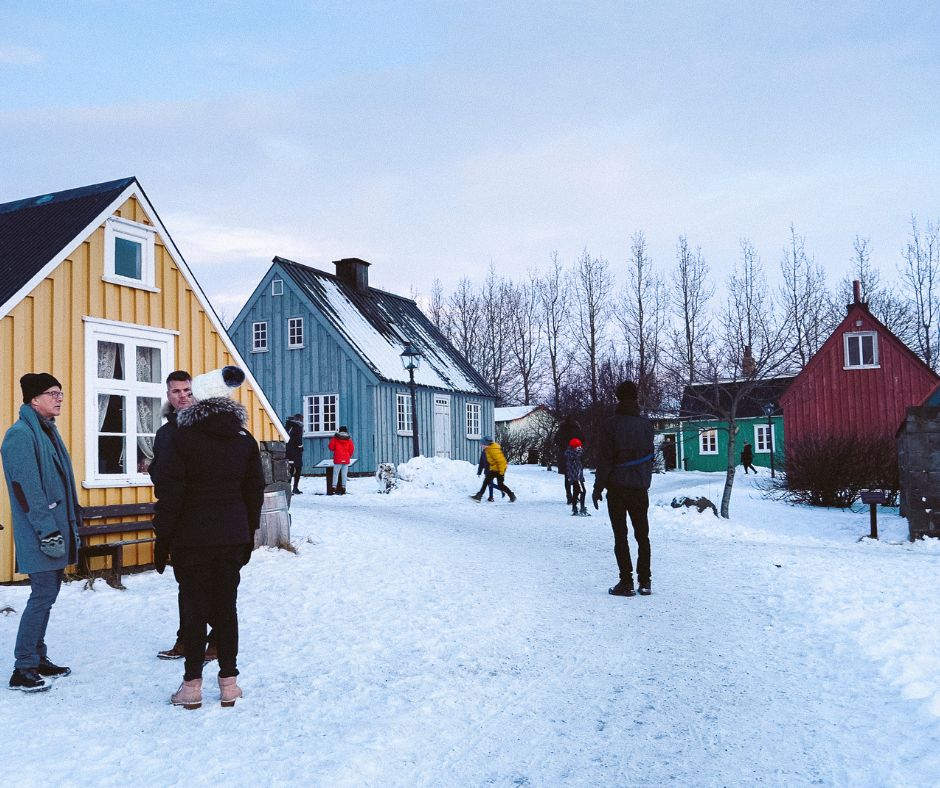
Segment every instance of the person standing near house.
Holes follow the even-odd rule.
[[[177,414],[178,427],[162,457],[156,484],[157,501],[154,524],[157,541],[157,570],[162,573],[170,556],[179,588],[185,672],[181,687],[171,697],[171,704],[197,709],[202,703],[202,682],[207,622],[212,621],[216,630],[219,669],[218,678],[222,706],[232,706],[242,693],[237,683],[238,622],[237,595],[241,568],[249,562],[252,553],[254,533],[259,526],[265,486],[258,443],[247,430],[247,410],[229,398],[226,382],[214,384],[199,381],[216,373],[209,373],[192,382],[196,403]]]
[[[504,493],[509,496],[510,502],[515,502],[516,496],[505,484],[504,477],[508,465],[500,445],[489,436],[484,436],[482,440],[486,460],[488,465],[482,486],[477,494],[469,496],[475,500],[480,501],[484,492],[494,478],[497,483],[497,487]]]
[[[572,438],[565,453],[566,481],[571,490],[572,500],[572,515],[590,516],[585,506],[586,490],[583,468],[583,453],[582,442],[577,438]]]
[[[289,464],[293,485],[292,494],[301,494],[299,483],[301,475],[304,446],[303,441],[303,418],[301,413],[296,413],[288,419],[285,425],[288,433],[288,440],[286,448],[286,458]]]
[[[753,464],[753,451],[751,443],[746,442],[743,447],[741,455],[741,462],[743,466],[746,476],[749,468],[757,475],[757,471]]]
[[[336,475],[335,482],[335,493],[341,495],[345,494],[347,481],[349,464],[355,449],[354,445],[347,427],[343,425],[331,439],[327,449],[333,453],[333,461]]]
[[[8,688],[30,692],[49,690],[46,680],[70,675],[70,668],[57,665],[49,659],[44,639],[52,607],[58,595],[66,566],[77,562],[79,543],[78,530],[80,511],[71,460],[54,421],[61,413],[64,396],[60,382],[49,373],[28,373],[20,378],[23,399],[18,421],[9,428],[0,447],[6,483],[10,496],[17,571],[29,575],[31,591],[20,620],[14,648],[15,664]]]
[[[651,551],[649,539],[648,509],[649,503],[648,490],[651,484],[654,452],[652,423],[640,414],[637,398],[637,386],[631,381],[625,381],[619,385],[616,391],[618,402],[615,413],[604,425],[597,448],[597,466],[592,501],[596,510],[606,488],[608,512],[614,535],[614,549],[620,576],[619,582],[608,591],[611,595],[634,596],[633,567],[628,539],[627,516],[629,514],[638,548],[637,573],[640,595],[651,594]]]
[[[559,426],[555,436],[556,458],[559,474],[563,475],[568,506],[572,504],[573,495],[566,470],[566,463],[565,454],[572,439],[576,438],[583,442],[584,436],[580,425],[570,413]]]

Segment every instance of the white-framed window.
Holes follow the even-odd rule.
[[[466,404],[466,437],[470,439],[477,439],[481,437],[481,404],[471,402]]]
[[[879,365],[877,333],[873,332],[863,332],[845,333],[844,338],[845,360],[845,368],[877,368]]]
[[[773,425],[761,424],[754,424],[754,449],[755,453],[767,454],[774,451],[775,445],[774,432]]]
[[[252,322],[252,352],[264,352],[268,351],[268,342],[267,321]]]
[[[288,348],[295,349],[304,347],[304,322],[302,317],[293,317],[288,319]]]
[[[338,394],[305,395],[303,412],[304,422],[304,435],[322,435],[331,434],[337,432]]]
[[[271,292],[272,296],[282,296],[284,291],[284,286],[283,280],[279,279],[273,279],[272,282],[272,288]]]
[[[151,483],[148,470],[153,454],[154,436],[161,423],[161,408],[166,374],[174,368],[174,336],[176,332],[85,317],[86,452],[85,487],[112,487]]]
[[[410,393],[396,393],[397,435],[408,436],[413,435],[412,404]]]
[[[148,225],[112,216],[105,222],[104,280],[116,284],[155,291],[155,228]]]
[[[702,455],[715,455],[718,453],[717,438],[717,429],[701,430],[699,436],[699,453]]]

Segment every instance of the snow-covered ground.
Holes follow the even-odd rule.
[[[520,500],[476,503],[467,497],[479,484],[471,464],[419,459],[401,469],[410,480],[386,497],[371,479],[351,479],[346,497],[325,497],[322,479],[306,479],[292,507],[296,553],[262,549],[243,572],[240,598],[242,699],[233,710],[220,708],[210,665],[204,708],[189,712],[166,703],[181,679],[182,663],[158,661],[154,653],[172,643],[176,627],[175,582],[152,571],[125,577],[126,591],[74,582],[64,586],[49,626],[50,656],[75,671],[44,694],[0,692],[0,762],[10,785],[153,785],[478,786],[483,785],[686,786],[777,785],[928,786],[940,783],[940,544],[905,542],[906,521],[882,513],[879,542],[868,541],[868,514],[799,508],[763,499],[753,477],[738,476],[730,521],[667,505],[677,493],[720,498],[723,475],[679,472],[655,477],[652,493],[653,596],[615,599],[606,591],[617,580],[610,528],[603,510],[590,518],[570,517],[559,476],[534,467],[511,467],[506,480]],[[0,651],[12,669],[13,642],[27,587],[0,587],[0,603],[18,611],[0,618]]]

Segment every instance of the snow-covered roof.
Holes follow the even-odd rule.
[[[508,422],[521,419],[539,409],[539,405],[523,405],[517,406],[498,407],[494,408],[495,422],[499,423],[504,422]]]
[[[401,364],[401,353],[408,342],[422,354],[420,366],[415,372],[415,383],[421,386],[479,394],[483,396],[495,396],[487,384],[421,311],[413,300],[370,287],[358,291],[336,276],[280,257],[273,260],[297,285],[322,315],[381,380],[402,383],[409,383],[409,374]]]

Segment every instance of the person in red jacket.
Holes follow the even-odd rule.
[[[333,454],[333,462],[335,470],[335,492],[340,495],[345,494],[349,463],[356,448],[347,428],[344,424],[331,439],[327,447]]]

